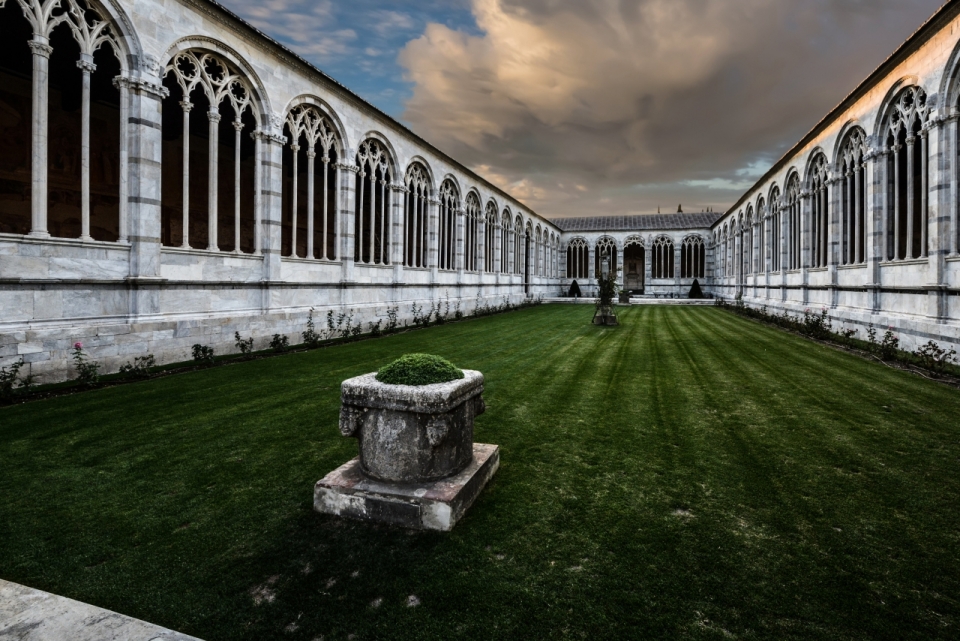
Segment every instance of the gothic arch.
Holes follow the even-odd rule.
[[[234,67],[245,80],[250,83],[251,103],[256,107],[252,110],[258,126],[263,127],[265,123],[271,120],[270,115],[274,113],[268,93],[259,76],[240,54],[231,47],[216,39],[205,36],[194,35],[179,39],[167,48],[160,62],[161,68],[157,68],[157,75],[163,78],[166,74],[172,62],[177,55],[190,51],[195,51],[218,56]],[[281,116],[276,116],[274,124],[282,126]]]
[[[901,95],[907,90],[914,88],[920,89],[927,97],[926,89],[919,84],[919,79],[915,76],[904,76],[892,84],[880,102],[876,114],[876,118],[873,124],[873,136],[880,146],[884,145],[887,137],[889,121],[892,115],[896,112]],[[927,105],[928,109],[932,105]]]
[[[360,142],[356,150],[348,149],[349,152],[354,155],[359,154],[361,146],[369,141],[374,140],[382,146],[385,152],[385,157],[388,162],[388,170],[391,176],[395,177],[399,175],[399,167],[400,169],[399,157],[393,145],[387,136],[376,130],[371,130],[363,134],[359,139]]]
[[[346,157],[345,151],[348,147],[345,129],[341,120],[335,111],[323,99],[311,94],[301,94],[288,102],[283,111],[284,123],[289,119],[291,112],[298,108],[313,107],[318,113],[324,117],[333,130],[336,147],[335,150],[341,159]]]

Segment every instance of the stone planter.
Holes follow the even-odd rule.
[[[479,372],[466,370],[464,379],[445,383],[418,387],[386,384],[376,381],[376,373],[346,380],[342,385],[342,403],[340,417],[340,431],[344,436],[357,438],[360,445],[360,462],[363,473],[370,478],[386,482],[407,483],[430,482],[453,476],[467,467],[473,456],[473,427],[475,417],[484,412],[483,389],[483,375]]]
[[[464,514],[499,467],[499,448],[494,445],[474,444],[473,439],[474,418],[486,411],[482,396],[484,379],[480,372],[464,370],[464,379],[441,384],[415,387],[383,384],[370,374],[345,381],[341,389],[340,431],[344,436],[358,439],[360,455],[326,476],[315,486],[314,507],[319,512],[418,529],[449,531]]]

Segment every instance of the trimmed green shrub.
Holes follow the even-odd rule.
[[[426,354],[408,354],[379,370],[377,380],[383,383],[397,385],[420,386],[447,382],[464,378],[464,372],[442,357]]]

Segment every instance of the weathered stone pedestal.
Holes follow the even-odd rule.
[[[390,385],[378,382],[375,373],[351,379],[342,383],[341,434],[359,439],[360,455],[326,476],[315,485],[314,507],[317,512],[417,529],[449,531],[465,513],[499,467],[499,448],[495,445],[473,444],[473,420],[486,409],[482,398],[484,376],[479,372],[466,370],[464,379],[435,385],[417,386]]]

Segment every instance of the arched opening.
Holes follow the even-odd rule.
[[[359,170],[356,176],[355,241],[354,259],[356,263],[372,265],[389,265],[390,227],[389,207],[391,178],[389,157],[383,145],[376,140],[369,139],[360,145],[356,158],[356,162]]]
[[[886,142],[889,151],[887,164],[888,188],[887,208],[888,236],[886,255],[887,260],[903,260],[927,257],[928,154],[927,131],[922,128],[928,116],[927,95],[919,87],[909,87],[903,90],[894,104],[888,120]]]
[[[588,264],[589,256],[589,249],[583,238],[576,238],[568,245],[567,252],[567,258],[566,277],[569,279],[585,279],[589,277],[589,268]]]
[[[782,215],[779,189],[775,187],[771,193],[769,205],[771,209],[770,224],[769,244],[771,271],[778,272],[782,270]]]
[[[337,258],[336,241],[338,235],[337,198],[339,147],[334,128],[327,117],[314,106],[302,105],[290,110],[284,126],[284,134],[288,141],[282,152],[283,182],[281,229],[281,254],[286,256],[333,260]]]
[[[866,234],[865,204],[866,200],[866,168],[864,157],[866,150],[864,132],[858,128],[848,133],[841,149],[839,163],[841,171],[837,187],[840,191],[840,264],[844,265],[861,264],[865,262]]]
[[[0,170],[0,232],[115,242],[121,239],[120,93],[113,81],[121,75],[121,65],[115,50],[115,33],[99,13],[80,0],[76,0],[53,11],[38,28],[45,30],[54,25],[47,45],[31,44],[34,33],[19,3],[8,2],[0,10]],[[33,193],[32,184],[35,177],[46,186],[43,193]],[[44,72],[34,78],[35,61]],[[43,102],[34,105],[34,90]]]
[[[768,222],[764,198],[760,197],[757,202],[756,216],[757,234],[757,272],[761,274],[766,272],[767,268],[767,244],[767,226]]]
[[[810,233],[810,265],[814,268],[822,268],[828,266],[829,230],[829,199],[828,190],[829,176],[828,163],[825,155],[821,153],[817,155],[812,164],[809,185],[811,202]]]
[[[161,241],[166,246],[190,247],[214,251],[255,252],[256,142],[249,136],[257,127],[249,85],[238,70],[216,55],[201,51],[189,50],[176,54],[166,69],[164,84],[171,94],[163,100],[162,150]]]
[[[693,236],[685,239],[681,247],[681,278],[688,279],[700,279],[705,277],[706,250],[704,240],[698,236]]]
[[[408,169],[405,181],[407,192],[405,202],[405,249],[404,254],[406,267],[423,268],[427,267],[428,251],[428,209],[430,193],[430,185],[426,169],[418,163],[411,165]]]
[[[595,248],[595,273],[597,278],[603,275],[605,266],[615,277],[618,270],[618,255],[616,243],[610,237],[606,237],[599,240]]]
[[[501,265],[500,272],[506,274],[513,273],[511,257],[512,237],[512,226],[510,214],[508,210],[504,210],[501,220],[500,238],[501,260]]]
[[[456,269],[457,214],[460,208],[460,199],[459,192],[455,184],[449,180],[445,180],[440,189],[439,222],[438,236],[439,240],[439,269],[452,270]]]
[[[786,236],[787,246],[787,269],[792,270],[801,269],[801,212],[800,183],[799,178],[795,173],[788,185],[786,195],[786,214],[787,232]]]
[[[660,236],[655,240],[653,249],[652,278],[657,279],[669,279],[674,278],[675,270],[674,271],[675,264],[674,245],[673,240],[665,236]]]
[[[624,266],[623,271],[624,288],[630,292],[636,294],[643,294],[645,290],[645,274],[646,264],[645,247],[641,238],[630,238],[625,242],[623,261]]]
[[[523,274],[524,255],[523,254],[523,244],[524,230],[522,218],[518,215],[514,223],[513,240],[514,238],[513,273],[517,275]]]
[[[484,270],[488,273],[495,273],[497,270],[495,261],[496,255],[496,241],[498,212],[496,204],[492,201],[488,203],[484,220],[483,236],[484,248]]]
[[[474,192],[470,192],[467,197],[464,218],[464,269],[467,271],[478,271],[478,250],[479,226],[481,218],[481,207],[479,199]]]

